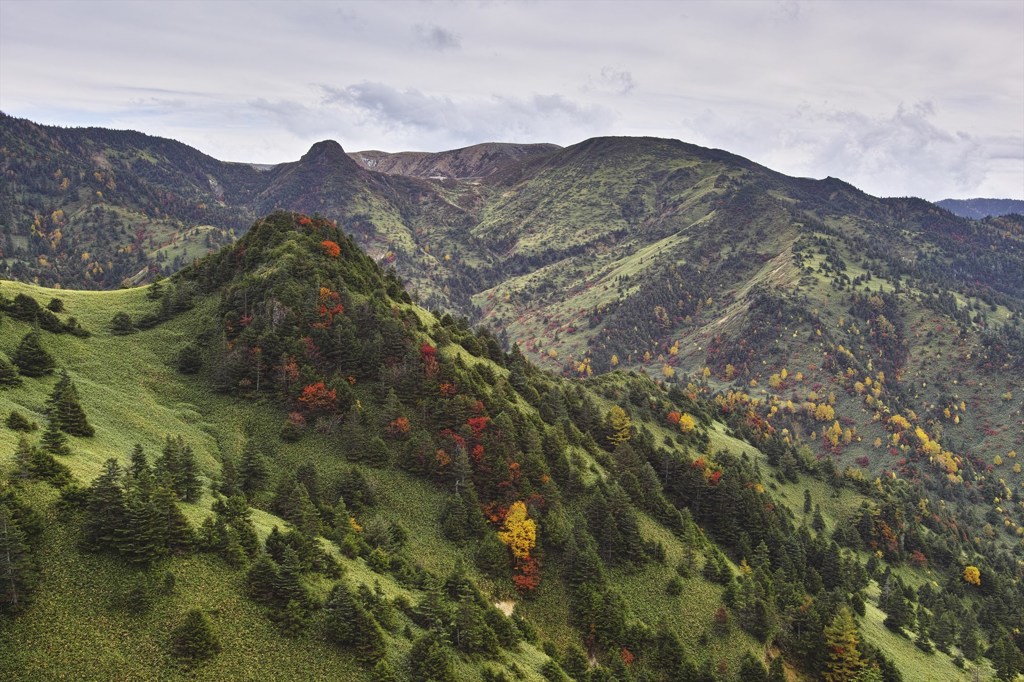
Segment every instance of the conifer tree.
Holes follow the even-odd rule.
[[[179,436],[173,439],[167,436],[162,454],[156,463],[157,472],[162,476],[166,475],[173,490],[179,498],[185,501],[193,502],[198,501],[202,488],[199,476],[198,467],[193,449]]]
[[[827,658],[826,671],[824,675],[825,682],[851,682],[856,679],[860,671],[865,667],[865,663],[861,656],[859,648],[860,641],[855,621],[847,607],[843,606],[824,631],[825,640],[827,647]]]
[[[4,356],[0,354],[0,387],[13,387],[21,385],[23,382],[15,366]]]
[[[59,429],[54,419],[50,419],[44,432],[41,438],[41,444],[45,450],[55,455],[70,455],[71,451],[67,443],[67,438]]]
[[[187,614],[183,623],[172,632],[171,639],[172,654],[185,662],[194,663],[211,658],[220,651],[220,643],[210,624],[209,620],[203,612],[197,609],[192,609]]]
[[[0,501],[0,612],[16,612],[25,607],[28,595],[35,581],[35,577],[28,545],[25,536],[10,509]]]
[[[88,421],[84,411],[81,406],[77,389],[66,371],[62,371],[61,376],[54,388],[47,402],[47,412],[51,420],[61,430],[72,435],[87,437],[94,435],[95,431]]]
[[[146,475],[152,475],[152,471],[149,465],[147,457],[141,445],[136,443],[133,447],[130,457],[130,463],[128,473],[130,479],[139,480]]]
[[[454,682],[454,665],[451,650],[439,632],[431,631],[415,640],[409,655],[409,663],[413,679],[435,682]]]
[[[329,639],[341,645],[353,648],[357,659],[364,663],[371,663],[382,658],[385,652],[385,639],[383,631],[378,623],[356,598],[344,583],[338,582],[332,590],[325,605],[327,630]]]
[[[114,547],[116,529],[122,526],[127,512],[124,491],[121,482],[122,471],[116,459],[111,458],[105,462],[102,474],[94,480],[87,491],[84,530],[86,543],[94,550],[109,549]]]
[[[249,440],[244,446],[241,463],[239,468],[240,486],[244,494],[250,499],[265,488],[269,475],[266,461],[257,449],[253,441]]]
[[[119,554],[132,564],[147,565],[165,555],[167,550],[163,527],[157,509],[150,501],[149,497],[151,493],[150,485],[144,487],[136,486],[129,489],[125,496],[125,513],[123,521],[114,531],[114,542]]]
[[[275,600],[275,586],[279,579],[277,565],[269,555],[262,554],[249,568],[246,574],[246,587],[250,597],[256,601],[265,605],[272,605]]]
[[[52,373],[55,366],[55,362],[52,356],[46,351],[41,342],[40,334],[37,329],[33,329],[24,336],[10,359],[22,375],[30,377],[40,377]]]

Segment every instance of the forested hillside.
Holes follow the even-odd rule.
[[[769,401],[736,392],[716,392],[712,373],[667,383],[624,370],[580,381],[537,369],[516,349],[506,352],[492,332],[416,306],[394,273],[380,269],[332,220],[279,212],[256,222],[240,240],[155,286],[114,292],[58,291],[5,282],[0,334],[0,404],[7,427],[0,430],[1,677],[45,680],[72,674],[92,679],[240,678],[414,680],[566,680],[948,679],[1015,675],[1020,671],[1024,600],[1013,532],[984,529],[960,491],[993,495],[1009,516],[1014,493],[965,461],[963,482],[939,490],[924,480],[888,475],[873,479],[819,457],[762,414]],[[938,461],[927,432],[909,424],[896,432]],[[882,379],[867,377],[865,395],[872,394]],[[779,382],[802,381],[780,370]]]

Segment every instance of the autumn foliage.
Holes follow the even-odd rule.
[[[339,245],[335,242],[331,240],[325,240],[321,242],[321,246],[325,254],[329,257],[335,258],[339,257],[341,250]]]
[[[303,408],[309,413],[324,412],[329,412],[335,408],[337,396],[335,389],[327,389],[323,382],[317,382],[304,387],[298,399]]]

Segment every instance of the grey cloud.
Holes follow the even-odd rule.
[[[819,168],[842,168],[851,179],[869,183],[873,192],[888,195],[899,193],[899,188],[907,188],[920,195],[929,195],[939,186],[966,192],[980,185],[985,178],[988,154],[982,141],[960,131],[953,132],[939,128],[932,120],[936,115],[932,102],[920,102],[910,106],[900,105],[891,117],[874,117],[851,111],[832,112],[822,116],[832,127],[831,136],[814,153],[812,163]]]
[[[544,136],[562,139],[568,130],[582,131],[584,135],[604,133],[614,117],[601,107],[580,104],[559,94],[538,94],[525,98],[500,95],[479,96],[457,101],[450,97],[427,94],[415,89],[400,90],[384,83],[363,82],[341,88],[323,86],[324,104],[341,105],[361,115],[363,125],[380,127],[386,130],[415,130],[436,134],[433,139],[445,139],[463,143],[518,139],[549,139]]]
[[[415,32],[420,43],[432,49],[440,51],[452,49],[457,49],[461,47],[461,39],[459,35],[434,24],[424,25],[418,23],[415,27]]]
[[[630,71],[616,69],[610,66],[604,66],[596,79],[591,78],[583,91],[596,91],[619,95],[624,95],[628,94],[634,90],[636,86],[634,79]]]

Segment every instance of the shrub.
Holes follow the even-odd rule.
[[[130,315],[122,311],[114,315],[110,324],[110,329],[113,334],[118,335],[126,335],[138,331]]]

